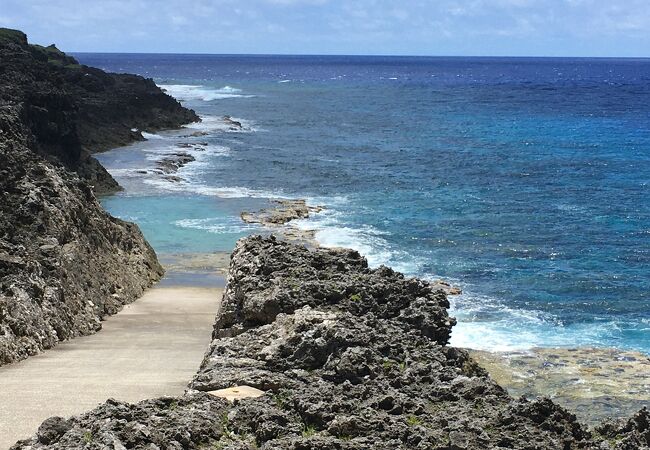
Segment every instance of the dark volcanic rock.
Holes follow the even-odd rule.
[[[233,119],[229,116],[227,116],[227,115],[223,117],[223,122],[227,125],[229,126],[230,131],[240,131],[244,129],[244,128],[241,122]]]
[[[183,167],[189,163],[195,161],[195,158],[191,155],[187,153],[183,152],[178,152],[169,155],[161,159],[156,162],[157,171],[164,174],[172,174],[176,173],[179,169]]]
[[[112,399],[89,413],[67,420],[60,418],[49,419],[42,424],[37,435],[29,445],[34,449],[44,448],[101,450],[148,449],[210,449],[212,444],[229,435],[227,411],[227,401],[204,394],[195,394],[180,398],[162,398],[144,401],[135,405],[120,402]],[[13,448],[26,448],[28,440],[17,444]]]
[[[431,339],[443,344],[447,342],[454,320],[447,315],[449,305],[444,291],[432,289],[428,283],[417,279],[409,279],[385,266],[374,270],[368,268],[367,261],[358,252],[348,249],[323,249],[311,251],[304,247],[270,238],[252,237],[238,243],[232,256],[227,286],[221,310],[215,326],[214,337],[232,336],[248,328],[271,323],[279,313],[290,313],[299,308],[306,306],[349,311],[356,315],[373,315],[382,319],[392,319],[406,330],[416,329]]]
[[[410,280],[386,268],[369,270],[365,260],[352,250],[308,250],[292,244],[257,236],[240,240],[233,254],[224,304],[215,324],[214,338],[187,395],[176,399],[165,398],[131,405],[111,401],[90,412],[67,421],[56,419],[43,425],[36,436],[13,447],[17,450],[102,448],[267,449],[359,450],[366,449],[434,449],[438,450],[483,449],[615,449],[620,450],[648,448],[648,413],[644,410],[627,422],[607,423],[592,433],[581,426],[573,415],[547,399],[513,399],[470,359],[467,352],[445,345],[454,321],[447,316],[445,292],[420,280]],[[227,388],[256,392],[248,398],[239,398],[230,403],[217,398]]]
[[[102,317],[117,312],[122,306],[138,298],[142,292],[163,274],[152,248],[146,243],[137,226],[112,217],[104,211],[88,185],[71,172],[51,164],[29,149],[34,140],[31,130],[22,122],[21,105],[3,105],[0,109],[0,190],[2,197],[0,204],[0,365],[16,361],[55,345],[59,341],[94,332],[100,328]]]
[[[0,28],[0,103],[17,107],[22,120],[30,130],[34,139],[30,147],[53,162],[60,163],[67,168],[75,171],[92,185],[99,194],[118,190],[119,186],[100,164],[90,154],[144,139],[139,130],[153,131],[166,128],[174,128],[186,123],[200,120],[194,112],[182,107],[178,102],[158,88],[152,80],[129,74],[109,74],[97,69],[78,64],[75,59],[62,53],[54,46],[44,47],[28,44],[26,36],[19,31]]]
[[[644,408],[628,420],[607,421],[596,428],[596,431],[604,441],[603,449],[622,450],[645,449],[650,448],[650,412]]]
[[[108,87],[85,92],[84,84],[112,79],[111,75],[78,65],[75,60],[51,47],[29,46],[24,33],[0,28],[0,365],[20,360],[55,345],[59,341],[94,332],[100,328],[102,317],[116,312],[125,304],[137,299],[146,288],[161,277],[162,271],[154,252],[144,239],[137,226],[114,218],[107,214],[96,199],[90,185],[79,176],[105,190],[118,188],[113,180],[99,163],[89,155],[84,138],[80,138],[79,127],[88,123],[79,115],[91,102],[100,118],[103,102],[127,102],[127,90],[113,96]],[[136,107],[147,117],[149,107],[142,104]],[[127,114],[120,127],[130,122]],[[149,82],[132,81],[133,86]]]

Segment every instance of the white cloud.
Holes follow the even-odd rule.
[[[496,53],[500,54],[544,51],[548,54],[562,54],[589,49],[596,54],[604,49],[648,55],[650,51],[650,11],[645,0],[403,0],[251,0],[105,0],[87,0],[80,6],[79,0],[1,0],[3,7],[0,25],[25,29],[35,40],[61,42],[64,48],[75,50],[208,51],[213,52],[398,53],[477,54]]]

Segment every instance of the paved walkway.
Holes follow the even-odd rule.
[[[147,291],[143,297],[103,323],[103,329],[96,334],[71,340],[41,354],[15,364],[0,367],[0,450],[6,450],[17,441],[33,434],[44,419],[55,415],[67,417],[93,408],[110,397],[131,402],[166,395],[180,395],[197,370],[209,343],[214,319],[221,297],[221,290],[217,288],[156,287]]]

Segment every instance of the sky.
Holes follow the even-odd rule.
[[[617,56],[650,57],[650,0],[304,0],[0,0],[0,27],[18,28],[27,33],[31,42],[46,45],[53,43],[66,52],[119,52],[253,54],[335,54],[500,56]]]

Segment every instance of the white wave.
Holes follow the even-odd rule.
[[[175,98],[180,101],[187,101],[196,100],[209,102],[210,101],[231,98],[247,98],[254,97],[254,95],[246,94],[242,94],[242,90],[229,86],[225,86],[221,88],[211,88],[199,85],[165,84],[160,84],[159,87]]]
[[[288,83],[292,81],[293,80],[287,79],[283,80],[278,81],[278,83]]]
[[[606,320],[601,322],[577,323],[566,324],[556,316],[542,311],[514,308],[509,307],[496,299],[466,293],[456,297],[450,297],[450,315],[455,316],[458,322],[453,329],[450,344],[454,346],[489,351],[524,351],[539,347],[608,346],[612,342],[620,339],[621,327],[615,320]]]
[[[554,322],[536,321],[530,321],[515,314],[511,315],[507,314],[500,320],[488,321],[471,321],[464,318],[456,311],[451,311],[452,315],[456,315],[458,322],[453,329],[450,344],[454,346],[489,351],[524,351],[540,347],[568,347],[587,346],[594,347],[611,346],[611,342],[620,340],[620,326],[614,321],[598,324],[590,323],[566,325]]]
[[[179,146],[175,144],[170,144],[162,146],[143,148],[142,151],[147,155],[146,158],[148,161],[157,162],[174,155],[184,153],[192,156],[194,161],[189,162],[179,169],[179,172],[190,169],[195,170],[197,166],[206,166],[210,163],[210,158],[216,156],[226,157],[231,155],[231,148],[219,145],[198,143],[194,144],[190,143],[192,146]]]
[[[317,230],[315,237],[322,247],[341,247],[352,248],[358,251],[367,258],[369,265],[373,267],[390,264],[393,254],[384,240],[367,232],[367,230],[349,227],[328,227]]]
[[[162,190],[170,192],[177,192],[192,193],[200,195],[217,197],[222,198],[257,198],[280,199],[287,199],[288,197],[278,193],[235,186],[231,187],[219,187],[209,186],[189,180],[182,180],[176,183],[172,183],[163,179],[146,179],[144,183],[154,186]]]
[[[306,197],[306,203],[310,206],[324,206],[329,209],[338,206],[343,206],[349,204],[349,199],[344,196],[330,196],[326,197],[320,196],[313,197]]]
[[[183,126],[183,129],[187,129],[205,133],[220,132],[232,132],[247,133],[257,131],[259,130],[254,127],[252,122],[247,120],[233,117],[228,119],[222,116],[201,116],[201,122],[196,122]],[[241,128],[233,127],[232,121],[238,122],[241,124]]]
[[[159,140],[165,139],[165,137],[158,134],[150,133],[143,131],[141,133],[144,138],[148,140],[156,140],[161,139]]]
[[[111,168],[107,169],[112,176],[117,178],[138,177],[142,177],[148,169],[146,168]]]
[[[216,217],[212,218],[192,219],[184,219],[175,221],[174,225],[182,228],[202,230],[217,234],[222,233],[236,234],[237,233],[248,232],[257,229],[257,227],[243,222],[237,217]]]
[[[538,347],[581,345],[597,345],[601,342],[611,342],[617,327],[612,323],[578,326],[574,325],[566,326],[553,315],[542,311],[512,308],[492,298],[476,296],[466,293],[460,296],[450,296],[450,314],[458,319],[458,324],[453,328],[451,342],[454,346],[491,351],[523,351]],[[388,239],[390,234],[368,225],[350,225],[345,213],[331,208],[318,213],[307,219],[292,221],[290,225],[303,229],[316,230],[315,237],[322,247],[343,247],[355,249],[367,258],[371,267],[386,265],[409,276],[417,276],[433,280],[441,278],[437,276],[422,277],[422,266],[429,262],[392,247]],[[332,199],[322,198],[309,198],[307,204],[330,206],[334,203],[344,204],[348,200],[344,197]],[[467,293],[467,288],[457,281],[448,279],[452,284],[460,286]]]
[[[274,192],[259,190],[236,186],[232,187],[214,187],[202,185],[189,185],[186,187],[190,189],[194,192],[202,195],[213,196],[223,198],[263,198],[276,199],[289,198]]]
[[[308,205],[323,205],[327,208],[307,219],[292,221],[290,225],[302,229],[315,230],[315,238],[322,247],[341,247],[354,249],[367,258],[369,266],[374,267],[385,265],[408,275],[413,275],[417,273],[421,262],[416,258],[410,257],[400,250],[392,248],[390,244],[384,237],[391,234],[368,225],[357,225],[353,226],[345,224],[344,214],[332,208],[332,204],[342,204],[348,201],[346,197],[334,197],[329,198],[308,199]]]

